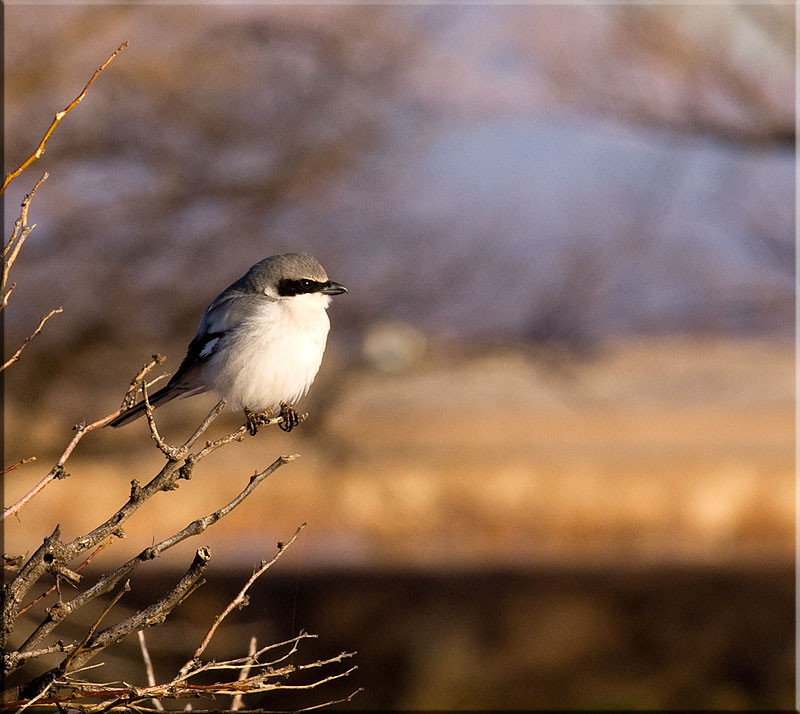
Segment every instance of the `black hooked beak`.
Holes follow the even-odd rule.
[[[348,292],[347,288],[343,285],[339,283],[328,280],[320,291],[327,295],[334,295],[346,293]]]

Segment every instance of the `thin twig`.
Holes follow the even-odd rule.
[[[102,577],[92,586],[68,602],[60,602],[57,607],[49,609],[46,617],[33,631],[19,649],[6,655],[6,673],[12,671],[21,662],[29,657],[28,650],[38,648],[46,636],[65,618],[97,597],[113,589],[119,581],[130,575],[132,571],[142,563],[154,559],[166,550],[188,538],[202,532],[228,514],[247,498],[265,479],[281,466],[293,460],[295,455],[280,456],[263,471],[251,477],[246,487],[225,506],[203,517],[196,519],[175,534],[144,550],[109,574]],[[131,499],[102,525],[95,530],[105,534],[108,528],[116,528],[151,495],[164,485],[164,478],[160,473],[144,488],[135,485],[132,489]],[[52,546],[43,546],[33,557],[43,558]],[[81,539],[76,540],[62,548],[66,551],[74,544],[79,546]],[[90,534],[83,538],[90,543],[94,540]],[[50,538],[57,542],[58,530]],[[168,464],[173,470],[177,471],[177,464]],[[14,594],[13,588],[8,592]]]
[[[16,714],[20,714],[26,709],[40,700],[44,697],[52,684],[51,682],[37,695],[25,703],[17,710]]]
[[[248,655],[248,659],[241,669],[237,681],[242,681],[248,678],[253,664],[255,660],[255,655],[257,648],[257,639],[255,636],[251,636],[249,644]],[[243,696],[241,692],[234,696],[230,707],[230,711],[237,711],[242,707],[243,701]]]
[[[204,447],[194,454],[189,456],[188,460],[193,463],[205,457],[228,443],[235,441],[243,441],[246,436],[249,432],[249,428],[245,425],[242,426],[225,436],[213,441],[207,441]]]
[[[145,667],[149,687],[156,687],[156,683],[152,661],[146,642],[144,630],[139,630],[137,634],[142,655]],[[156,698],[152,698],[151,700],[156,710],[160,711],[164,711],[164,708],[160,701]]]
[[[32,189],[23,199],[19,216],[15,222],[11,237],[4,248],[2,257],[4,261],[0,286],[0,292],[5,292],[9,273],[18,255],[22,245],[29,234],[35,228],[35,224],[30,227],[27,223],[27,218],[31,202],[38,189],[48,179],[49,175],[46,171],[35,184]],[[6,305],[13,286],[3,295],[2,308]],[[13,247],[13,252],[7,257],[8,253]]]
[[[297,710],[297,712],[303,712],[312,711],[333,706],[337,704],[350,702],[356,695],[364,691],[364,687],[359,687],[347,696],[339,699],[329,701]]]
[[[33,339],[40,334],[46,322],[55,315],[63,312],[63,308],[59,307],[52,310],[41,318],[37,326],[34,330],[23,342],[17,350],[0,368],[0,373],[6,369],[12,364],[17,361],[24,350]]]
[[[9,289],[2,295],[2,299],[0,301],[0,311],[4,310],[7,305],[12,293],[16,287],[16,283],[12,283]]]
[[[283,684],[278,686],[282,689],[290,690],[313,689],[328,683],[348,676],[358,668],[356,665],[347,670],[325,677],[310,684],[304,685]],[[340,662],[343,657],[348,657],[353,655],[353,653],[342,653],[341,655],[322,662],[318,662],[313,664],[320,666],[328,664]],[[290,671],[306,669],[305,665],[300,665]]]
[[[168,445],[161,436],[158,431],[154,416],[154,411],[149,399],[146,382],[142,381],[141,386],[143,400],[145,404],[145,413],[151,435],[161,452],[171,461],[177,461],[184,458],[184,452],[179,448]]]
[[[175,681],[179,681],[186,678],[194,665],[198,662],[200,657],[208,646],[216,631],[226,617],[236,608],[244,605],[246,593],[259,577],[275,563],[290,545],[294,542],[306,525],[304,522],[296,530],[292,536],[278,551],[270,561],[263,561],[234,599],[228,605],[223,612],[218,615],[205,637],[190,659],[182,667]]]
[[[210,425],[224,409],[226,405],[226,401],[222,398],[212,409],[197,429],[180,448],[185,454],[193,446],[203,433],[207,430]]]
[[[152,355],[152,360],[141,368],[141,369],[132,379],[120,406],[121,412],[134,404],[136,394],[141,387],[142,380],[156,365],[161,364],[166,361],[166,357],[161,354],[157,353]],[[148,388],[154,384],[156,379],[146,384]]]
[[[77,671],[106,648],[118,642],[132,632],[161,623],[173,609],[185,599],[194,589],[203,576],[211,556],[209,548],[203,547],[197,550],[195,557],[186,573],[176,585],[158,601],[97,634],[94,633],[100,622],[120,597],[129,587],[128,582],[94,624],[85,638],[68,656],[61,664],[38,676],[24,686],[24,692],[38,693],[40,688],[62,676],[70,670]]]
[[[130,590],[130,585],[128,580],[92,625],[84,638],[78,645],[76,649],[69,654],[61,666],[61,671],[67,672],[70,668],[70,665],[73,661],[84,649],[105,617],[116,604],[123,595]]]
[[[225,408],[226,402],[223,398],[214,406],[195,431],[180,447],[175,447],[168,444],[159,433],[154,414],[154,409],[149,400],[148,389],[151,383],[146,383],[142,381],[140,385],[145,406],[145,412],[151,436],[156,443],[160,451],[171,461],[186,459],[190,449]],[[214,442],[208,442],[205,448],[188,459],[191,464],[195,463],[212,451],[230,441],[243,439],[244,425],[228,436],[221,439],[218,444]],[[209,448],[212,443],[216,444],[213,448]]]
[[[4,510],[0,520],[4,520],[10,516],[15,514],[23,507],[52,481],[65,476],[64,465],[81,439],[89,432],[104,425],[120,414],[118,410],[88,425],[80,426],[76,431],[75,435],[55,465],[46,476],[18,501]]]
[[[128,44],[126,40],[119,48],[112,53],[108,58],[94,73],[78,96],[64,109],[56,113],[55,117],[35,150],[18,168],[6,175],[0,190],[0,194],[4,193],[9,184],[31,164],[42,156],[45,150],[45,146],[53,132],[62,119],[76,106],[82,101],[91,86],[99,75]]]
[[[118,642],[132,632],[161,623],[173,609],[195,590],[198,582],[203,578],[211,557],[210,548],[202,547],[196,551],[195,556],[188,570],[177,584],[157,602],[121,621],[94,636],[84,651],[80,653],[74,652],[69,658],[74,667],[80,667],[107,647]],[[67,671],[63,663],[60,667],[61,671]]]
[[[213,661],[202,664],[192,671],[191,676],[207,671],[229,669],[239,669],[252,659],[255,663],[251,666],[258,668],[272,667],[292,657],[297,651],[301,640],[308,639],[318,639],[317,635],[301,631],[298,635],[288,640],[266,646],[254,653],[253,657],[247,656],[223,662],[217,662]],[[268,651],[284,647],[291,645],[290,649],[272,661],[264,662],[258,661],[261,656]]]
[[[67,653],[73,651],[78,646],[79,642],[75,641],[69,644],[65,644],[64,642],[59,640],[54,645],[36,650],[31,650],[25,653],[26,659],[32,659],[46,655],[60,652]]]
[[[0,475],[4,475],[10,472],[15,470],[20,467],[29,463],[35,462],[38,458],[35,456],[31,456],[23,459],[10,466],[3,469]]]
[[[87,433],[103,426],[121,414],[121,408],[113,412],[88,425],[82,425],[77,428],[75,435],[56,463],[47,475],[17,502],[3,511],[0,521],[4,520],[8,517],[15,514],[50,483],[54,480],[65,477],[64,465],[80,441]],[[137,376],[140,380],[159,363],[163,362],[161,355],[154,355],[153,360],[142,368]]]
[[[105,542],[100,544],[84,561],[74,568],[75,573],[86,567],[99,553],[113,542],[113,538],[109,537]],[[56,590],[56,585],[53,585],[37,597],[30,603],[18,611],[17,616],[21,615],[33,607],[39,602]],[[27,656],[30,658],[30,654]]]

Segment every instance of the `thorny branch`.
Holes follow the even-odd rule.
[[[94,73],[77,97],[70,102],[68,106],[56,113],[52,122],[35,150],[18,168],[7,174],[0,188],[0,194],[4,193],[9,184],[31,164],[42,156],[45,151],[45,146],[50,137],[62,119],[78,105],[84,98],[89,89],[99,75],[129,43],[125,40]]]

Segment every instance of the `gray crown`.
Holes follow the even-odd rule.
[[[328,278],[326,271],[313,256],[302,253],[285,253],[267,258],[252,266],[248,272],[238,282],[244,283],[240,287],[260,292],[265,286],[274,286],[282,279],[301,279],[305,278],[319,282],[326,282]]]

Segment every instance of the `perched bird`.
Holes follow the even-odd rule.
[[[178,396],[186,397],[213,389],[233,408],[244,409],[253,434],[256,428],[252,416],[280,408],[283,419],[281,428],[288,431],[300,421],[293,405],[308,391],[320,367],[330,326],[327,310],[331,296],[347,292],[345,286],[330,280],[320,263],[312,256],[300,253],[287,253],[270,257],[253,265],[247,273],[217,296],[204,312],[197,334],[189,345],[185,358],[166,386],[147,398],[154,409]],[[143,401],[123,412],[109,423],[114,427],[121,426],[143,415],[146,407]]]

